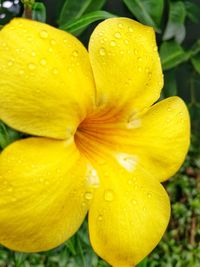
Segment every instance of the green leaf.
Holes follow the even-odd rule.
[[[199,15],[200,13],[200,8],[197,4],[187,1],[185,2],[184,2],[186,9],[187,17],[194,23],[198,23],[200,19]]]
[[[173,68],[182,63],[188,60],[190,55],[189,53],[184,51],[182,47],[174,41],[166,41],[168,42],[163,42],[160,48],[160,54],[163,70],[167,70]]]
[[[78,18],[83,15],[83,14],[87,9],[92,2],[92,0],[77,0],[79,1],[73,0],[66,0],[63,6],[58,20],[58,24],[61,25],[65,24],[72,20],[76,18]]]
[[[174,70],[170,71],[169,71],[165,73],[164,78],[164,87],[163,91],[165,98],[168,97],[177,95],[177,87],[175,74]]]
[[[11,143],[18,139],[22,138],[23,134],[22,134],[18,132],[13,129],[12,129],[7,126],[2,122],[0,120],[0,148],[3,149]]]
[[[181,43],[184,40],[186,32],[184,23],[185,21],[186,13],[186,9],[184,4],[180,1],[176,2],[170,2],[170,6],[169,17],[165,31],[163,36],[163,40],[168,40],[174,37],[177,43]]]
[[[83,29],[88,26],[92,23],[99,20],[103,20],[109,18],[116,17],[116,15],[114,15],[108,12],[104,11],[95,11],[97,12],[92,12],[88,14],[83,15],[83,16],[78,19],[75,19],[69,23],[62,25],[59,28],[66,31],[71,33],[75,35],[77,35],[81,29]]]
[[[38,21],[42,22],[46,22],[46,8],[44,4],[39,2],[35,3],[34,2],[32,9],[32,19]]]
[[[150,26],[154,27],[154,29],[158,32],[160,32],[161,31],[159,26],[161,21],[163,10],[164,5],[164,1],[162,0],[123,0],[126,5],[132,14],[141,22]]]
[[[137,267],[147,267],[148,259],[149,258],[145,258],[144,260],[137,265]]]
[[[195,56],[191,58],[191,61],[193,66],[196,71],[196,72],[200,74],[200,53]]]
[[[194,56],[200,52],[200,39],[198,39],[192,47],[190,51],[191,58],[193,56]]]
[[[90,4],[87,9],[86,9],[84,13],[89,13],[93,11],[97,11],[101,9],[103,7],[107,0],[92,0]]]

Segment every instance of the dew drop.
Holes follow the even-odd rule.
[[[127,40],[124,41],[126,45],[127,44],[130,42]]]
[[[31,54],[34,58],[36,55],[35,50],[34,52],[33,50]]]
[[[101,215],[99,215],[98,218],[99,221],[102,221],[103,220],[103,216]]]
[[[24,74],[24,70],[19,70],[19,74],[22,75]]]
[[[137,55],[138,53],[138,52],[135,48],[134,50],[134,54]]]
[[[128,30],[130,31],[128,32],[133,32],[133,28],[131,27],[130,26]]]
[[[36,68],[35,64],[31,63],[29,65],[28,63],[28,67],[30,70],[34,70]]]
[[[84,199],[91,200],[93,197],[92,192],[86,192],[84,196],[86,198]]]
[[[137,203],[138,202],[134,199],[131,201],[133,205],[136,205]]]
[[[115,41],[111,41],[110,45],[111,43],[111,46],[116,46],[116,42]]]
[[[155,51],[156,53],[157,49],[157,47],[156,45],[153,49],[153,51]]]
[[[137,58],[140,63],[142,60],[142,59],[143,58],[139,57]]]
[[[149,79],[153,78],[152,77],[152,72],[149,71],[148,74]]]
[[[46,39],[48,36],[48,32],[46,30],[42,30],[40,33],[40,37],[44,39]]]
[[[46,65],[46,60],[45,59],[41,59],[40,62],[41,65]]]
[[[104,194],[104,197],[105,201],[111,202],[113,199],[114,198],[113,193],[111,190],[106,190]]]
[[[114,36],[119,39],[121,38],[121,34],[118,32],[116,32]]]
[[[65,45],[67,43],[67,39],[65,39],[63,41]]]
[[[78,51],[76,50],[74,50],[72,54],[75,58],[76,57],[78,56]]]
[[[142,68],[140,67],[138,67],[138,71],[141,72],[142,70]]]
[[[100,48],[99,52],[101,56],[103,56],[107,53],[106,52],[104,48]]]
[[[153,195],[149,192],[150,193],[147,193],[148,198],[151,198],[152,196]]]
[[[50,42],[51,45],[56,45],[56,42],[53,38]]]
[[[123,26],[120,22],[118,25],[119,28],[123,28]]]
[[[8,192],[12,192],[13,190],[12,186],[11,188],[10,186],[8,189]]]
[[[82,202],[82,206],[85,207],[86,205],[86,203],[84,202]]]
[[[57,68],[53,69],[53,74],[56,75],[58,74],[58,70],[56,69]]]
[[[13,65],[13,61],[9,60],[11,61],[8,61],[8,66],[12,66]]]

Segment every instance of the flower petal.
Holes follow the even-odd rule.
[[[81,43],[73,36],[45,24],[24,19],[14,19],[0,31],[0,118],[9,125],[23,132],[35,135],[64,139],[72,135],[75,131],[78,125],[89,112],[93,109],[95,94],[93,79],[88,53]]]
[[[80,226],[87,212],[90,199],[85,199],[84,195],[88,187],[86,180],[86,160],[80,155],[73,142],[54,141],[49,139],[37,138],[30,138],[18,141],[7,147],[2,153],[0,157],[0,243],[11,249],[19,251],[28,252],[42,251],[50,249],[59,245],[71,236]]]
[[[123,166],[124,164],[131,173],[132,167],[136,162],[151,175],[155,177],[160,181],[163,181],[171,177],[180,167],[184,160],[188,150],[190,141],[190,121],[187,108],[183,101],[178,97],[170,97],[154,105],[145,112],[136,114],[125,121],[123,120],[116,122],[115,119],[108,121],[103,117],[98,120],[91,118],[83,122],[80,128],[83,134],[81,136],[78,130],[77,134],[80,135],[81,147],[84,147],[87,143],[86,152],[89,150],[89,143],[92,147],[90,150],[98,152],[101,151],[101,154],[106,153],[112,157],[116,158]],[[87,140],[83,138],[85,132]]]
[[[149,106],[159,98],[160,92],[163,85],[163,80],[161,66],[156,44],[155,34],[152,28],[141,24],[128,18],[113,18],[104,21],[97,26],[91,37],[89,45],[89,53],[96,83],[98,99],[99,105],[105,105],[116,108],[119,110],[124,108],[135,112]]]
[[[107,166],[97,168],[101,183],[99,188],[96,192],[89,211],[89,225],[90,237],[92,245],[97,254],[110,263],[112,266],[117,267],[121,266],[126,267],[130,267],[134,266],[144,258],[157,244],[160,240],[165,230],[169,220],[170,210],[170,205],[168,197],[165,191],[158,181],[148,174],[138,165],[132,175],[127,171],[107,158]]]

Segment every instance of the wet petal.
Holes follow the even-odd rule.
[[[187,107],[181,99],[177,97],[170,97],[154,105],[145,112],[131,115],[129,119],[125,121],[123,120],[116,122],[114,118],[108,121],[106,115],[98,118],[98,119],[92,117],[84,121],[80,127],[81,132],[76,133],[80,135],[81,147],[85,147],[84,151],[88,152],[88,145],[91,144],[93,153],[97,153],[99,151],[109,154],[110,157],[114,157],[131,172],[134,166],[135,162],[141,166],[151,175],[155,177],[160,181],[163,181],[171,177],[180,167],[184,160],[187,153],[190,141],[190,121]],[[88,143],[86,148],[83,143]]]
[[[165,191],[158,181],[151,176],[138,165],[132,174],[107,158],[106,159],[107,164],[96,168],[100,178],[100,187],[96,192],[89,211],[89,229],[91,242],[95,252],[113,266],[117,267],[121,266],[126,267],[130,267],[134,266],[144,258],[157,244],[160,240],[165,230],[169,220],[170,210],[170,205],[168,197]]]
[[[113,18],[104,21],[97,26],[91,37],[89,45],[89,53],[97,88],[98,102],[99,105],[105,106],[116,109],[119,111],[123,110],[135,112],[149,106],[159,98],[160,92],[163,85],[163,81],[160,61],[156,45],[155,34],[152,28],[141,24],[130,19],[124,18]]]
[[[49,139],[37,138],[30,138],[15,142],[4,150],[0,157],[0,243],[9,248],[14,250],[26,252],[44,251],[56,247],[62,243],[77,231],[85,217],[91,197],[89,199],[86,194],[93,195],[86,180],[87,168],[87,161],[80,155],[73,142],[54,141]]]
[[[77,126],[89,112],[93,109],[94,101],[94,87],[92,74],[87,51],[77,39],[71,35],[42,23],[21,19],[15,19],[0,31],[0,118],[9,125],[18,130],[34,135],[65,139],[72,135],[75,131]]]

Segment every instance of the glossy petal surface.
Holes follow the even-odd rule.
[[[42,251],[50,249],[59,245],[76,232],[83,220],[88,210],[89,200],[85,199],[84,195],[88,189],[88,185],[86,179],[87,167],[85,158],[81,157],[73,142],[54,141],[49,139],[37,138],[31,138],[18,141],[11,145],[3,151],[0,157],[0,243],[14,250],[28,252]]]
[[[121,155],[120,158],[134,158],[136,162],[142,166],[149,174],[155,177],[160,181],[163,181],[171,177],[180,167],[184,160],[187,153],[190,141],[190,122],[187,108],[182,100],[177,97],[170,97],[154,105],[144,113],[139,113],[132,116],[126,121],[122,120],[115,121],[117,120],[114,116],[112,120],[108,119],[108,114],[98,118],[91,118],[85,121],[82,126],[82,132],[91,140],[84,140],[87,144],[93,140],[96,142],[92,150],[95,151],[99,151],[101,146],[101,153],[108,153],[111,155]]]
[[[130,19],[124,18],[115,18],[106,20],[98,25],[92,34],[89,45],[89,53],[96,84],[97,88],[98,104],[103,107],[116,108],[118,112],[125,109],[127,113],[130,112],[134,113],[146,108],[155,102],[159,97],[163,82],[161,66],[156,44],[155,35],[153,29]]]
[[[168,197],[165,191],[158,181],[151,176],[137,164],[132,174],[115,163],[107,159],[108,164],[100,167],[97,171],[100,177],[101,184],[96,193],[89,212],[89,229],[91,242],[94,249],[99,255],[113,266],[117,267],[121,266],[126,267],[130,267],[134,266],[146,256],[157,244],[160,240],[168,224],[170,212],[170,205]]]
[[[0,33],[0,117],[4,122],[20,131],[35,135],[64,139],[69,137],[75,132],[76,128],[82,119],[93,109],[94,103],[94,87],[92,74],[87,51],[77,39],[71,35],[42,23],[21,19],[15,19],[3,28]]]

